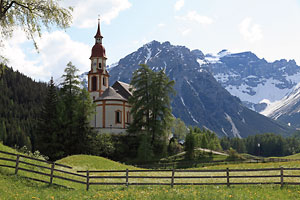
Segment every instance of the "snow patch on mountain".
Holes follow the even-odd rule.
[[[277,85],[283,83],[279,81],[272,78],[268,78],[270,79],[264,79],[260,80],[260,82],[256,87],[252,87],[247,84],[243,83],[240,85],[228,85],[225,90],[229,91],[232,95],[239,97],[242,101],[246,101],[251,102],[256,104],[261,102],[263,100],[267,100],[270,102],[274,102],[278,100],[283,98],[285,96],[290,92],[290,88],[286,88],[280,89]],[[222,74],[221,75],[216,75],[216,80],[222,80],[226,81],[226,77],[227,79],[229,78]],[[221,76],[224,79],[220,79]]]
[[[145,46],[144,44],[144,48],[147,50],[147,54],[145,60],[145,65],[151,57],[152,51],[151,53],[151,48],[149,48],[147,44]]]
[[[199,123],[199,121],[197,121],[189,110],[187,106],[186,106],[184,101],[182,97],[180,97],[182,103],[185,107],[189,114],[189,115],[195,123]]]
[[[118,66],[119,62],[115,62],[117,63],[114,63],[110,65],[108,65],[106,69],[109,71],[110,70],[117,66]]]
[[[239,132],[234,123],[231,117],[226,113],[225,112],[225,117],[227,121],[231,124],[232,128],[232,132],[234,136],[235,137],[242,138],[239,133]]]
[[[207,61],[205,60],[199,59],[198,57],[197,62],[198,62],[200,67],[203,65],[207,64]]]
[[[300,83],[298,83],[290,94],[286,96],[282,99],[273,103],[272,103],[263,111],[260,113],[266,116],[271,117],[276,120],[277,119],[288,111],[290,111],[289,107],[290,108],[291,108],[299,102],[300,98]],[[300,112],[300,110],[293,110],[293,112]]]

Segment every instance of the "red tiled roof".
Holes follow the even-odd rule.
[[[105,49],[102,44],[98,43],[96,43],[93,47],[92,49],[91,56],[90,58],[95,57],[102,57],[106,58]]]

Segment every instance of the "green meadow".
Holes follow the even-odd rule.
[[[86,191],[86,186],[84,185],[54,178],[53,184],[68,186],[64,187],[42,183],[30,180],[24,177],[29,177],[47,180],[50,178],[35,174],[19,170],[18,175],[14,175],[14,169],[0,167],[0,199],[69,199],[162,199],[217,199],[276,199],[300,199],[300,186],[285,186],[281,189],[279,185],[258,185],[244,186],[236,185],[228,187],[226,186],[175,186],[172,188],[169,186],[137,186],[129,185],[129,187],[123,186],[101,186],[91,185],[89,191]],[[58,168],[60,169],[75,172],[78,170],[96,169],[101,170],[116,169],[137,169],[137,168],[119,163],[100,157],[85,155],[75,155],[60,160],[57,162],[74,167],[71,169]],[[300,167],[300,161],[290,161],[292,162],[272,163],[261,163],[220,165],[201,168],[202,169],[223,169],[227,167],[231,169],[248,168],[294,167]],[[278,174],[278,172],[247,172],[248,175],[269,174]],[[0,144],[0,150],[17,153],[15,150]],[[154,174],[150,172],[146,175],[154,175],[159,176],[170,175],[170,172],[157,172]],[[136,182],[152,182],[156,180],[133,179],[129,181]],[[258,181],[278,181],[278,178],[264,178]],[[31,166],[31,168],[46,173],[50,172],[46,169],[41,169]],[[1,164],[14,165],[11,162],[0,160]],[[71,176],[55,172],[55,174],[71,178]],[[14,157],[9,155],[0,154],[1,157]],[[111,182],[110,178],[102,181]],[[167,183],[171,180],[160,180]],[[34,161],[32,161],[33,164],[41,164]],[[200,175],[210,175],[208,172]],[[258,180],[250,180],[244,180],[257,182]],[[185,181],[185,180],[176,180],[176,182]],[[292,174],[298,174],[295,172],[288,172]],[[300,178],[295,180],[300,183]],[[199,182],[199,180],[193,180],[191,181]],[[219,180],[212,180],[215,182],[221,181]],[[233,182],[242,180],[232,180]],[[184,175],[179,173],[178,176]],[[79,177],[78,179],[86,180]]]

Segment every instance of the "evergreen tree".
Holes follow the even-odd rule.
[[[192,128],[190,128],[190,132],[186,135],[184,146],[184,150],[186,151],[185,158],[185,159],[190,160],[194,159],[195,155],[194,148],[195,150],[195,138],[193,133]]]
[[[83,153],[86,151],[88,143],[88,137],[92,130],[89,125],[89,117],[93,110],[93,106],[88,94],[84,89],[80,89],[80,83],[78,77],[79,76],[75,74],[78,70],[70,61],[65,69],[65,73],[62,77],[63,81],[61,85],[62,87],[60,91],[59,111],[60,123],[61,127],[60,130],[60,141],[63,145],[64,149],[64,156],[69,155]]]
[[[7,135],[6,131],[6,127],[4,122],[3,120],[1,124],[0,122],[0,141],[2,141],[2,142],[6,140]]]
[[[146,135],[142,135],[140,140],[140,144],[138,148],[138,160],[142,162],[148,161],[152,159],[153,157],[153,151],[150,143],[148,138],[146,137],[150,137]]]
[[[63,153],[63,149],[62,144],[60,144],[58,140],[60,127],[58,119],[59,119],[58,112],[58,101],[57,90],[54,84],[53,78],[52,77],[48,86],[48,91],[47,96],[41,111],[40,118],[37,130],[37,149],[43,154],[48,156],[52,160],[54,160],[61,157]]]
[[[133,96],[129,99],[129,103],[132,105],[131,112],[133,117],[133,121],[130,125],[128,129],[129,133],[140,134],[147,134],[150,141],[151,147],[160,147],[155,149],[165,149],[166,144],[165,140],[165,136],[170,127],[172,119],[170,101],[170,95],[175,92],[173,89],[174,81],[170,81],[163,71],[153,72],[146,64],[141,64],[139,69],[134,72],[131,83],[134,89],[132,90]]]

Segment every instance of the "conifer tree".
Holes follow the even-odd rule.
[[[151,147],[154,149],[166,149],[164,148],[159,148],[166,145],[165,140],[165,135],[170,126],[172,119],[170,101],[170,95],[174,93],[173,86],[175,81],[170,81],[163,71],[153,72],[146,64],[140,64],[141,67],[133,73],[131,84],[135,90],[132,90],[133,96],[129,100],[129,102],[132,106],[131,113],[133,117],[133,121],[130,125],[128,131],[135,134],[146,134],[150,141]]]
[[[190,160],[194,159],[195,153],[194,154],[195,144],[195,138],[193,133],[192,128],[190,128],[190,132],[186,135],[186,137],[184,145],[185,145],[184,148],[186,152],[185,157],[185,159]]]
[[[0,122],[0,141],[4,142],[6,139],[7,135],[6,131],[6,127],[4,122],[3,120],[1,124]]]
[[[62,85],[61,83],[62,88],[60,92],[60,103],[59,107],[60,113],[60,118],[61,128],[60,139],[63,144],[64,148],[64,152],[65,156],[74,154],[83,153],[87,146],[88,136],[92,130],[89,124],[89,117],[93,110],[93,107],[89,96],[87,92],[80,88],[80,84],[78,76],[76,73],[78,70],[70,61],[65,69],[65,73],[62,77],[63,79]]]
[[[48,91],[46,99],[42,108],[40,119],[38,124],[37,139],[37,149],[43,154],[48,156],[52,161],[62,156],[63,153],[62,146],[59,142],[59,132],[60,128],[58,112],[58,103],[57,90],[54,84],[53,78],[51,78],[48,87]]]

